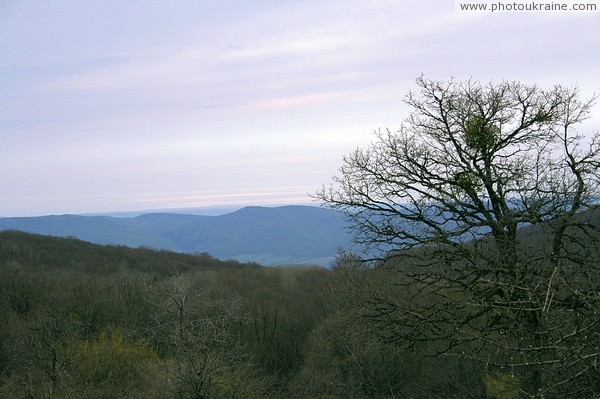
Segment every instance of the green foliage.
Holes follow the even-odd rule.
[[[96,339],[91,341],[85,340],[80,343],[81,366],[89,370],[89,378],[98,381],[102,381],[113,378],[118,374],[125,378],[130,377],[135,374],[136,365],[147,361],[150,362],[158,360],[158,353],[151,345],[142,339],[130,340],[126,339],[122,331],[118,329],[111,332],[103,332]]]
[[[473,116],[468,116],[465,122],[463,130],[463,138],[467,147],[473,150],[481,152],[485,152],[491,149],[497,142],[500,136],[500,128],[488,120],[482,115],[471,115]]]
[[[502,372],[497,372],[495,373],[485,375],[484,379],[488,396],[494,399],[516,399],[519,397],[520,389],[520,377],[514,373]]]

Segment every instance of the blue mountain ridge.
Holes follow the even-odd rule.
[[[132,247],[146,247],[188,253],[207,253],[221,259],[232,259],[244,262],[256,262],[266,265],[312,264],[323,266],[330,265],[340,247],[348,248],[352,247],[352,237],[346,229],[344,215],[334,210],[313,206],[294,205],[275,207],[246,207],[230,213],[214,216],[167,213],[150,213],[128,218],[105,216],[62,215],[33,217],[0,218],[0,230],[14,230],[60,237],[72,237],[98,244],[114,244]]]

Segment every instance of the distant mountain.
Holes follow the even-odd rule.
[[[230,213],[214,216],[166,213],[153,213],[127,218],[122,217],[65,215],[53,216],[13,218],[0,218],[0,230],[16,230],[53,236],[72,237],[98,244],[115,244],[133,247],[147,247],[187,253],[207,253],[221,259],[233,259],[243,262],[251,261],[269,265],[312,264],[328,266],[335,257],[338,247],[351,247],[351,237],[345,229],[345,221],[342,214],[333,210],[311,206],[284,206],[280,207],[246,207]]]

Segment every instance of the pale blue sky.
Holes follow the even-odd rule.
[[[525,83],[579,85],[586,97],[600,88],[600,12],[487,13],[455,11],[454,0],[335,1],[133,0],[0,0],[0,216],[14,216],[175,208],[215,205],[262,205],[310,203],[308,194],[329,183],[346,153],[373,140],[372,132],[379,127],[397,128],[408,113],[402,100],[420,74],[437,79],[519,80]],[[597,131],[600,117],[589,124]]]

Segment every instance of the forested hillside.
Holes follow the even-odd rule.
[[[441,334],[453,332],[447,322],[424,319],[417,325],[402,324],[398,317],[403,308],[418,306],[432,309],[442,302],[438,288],[410,279],[414,258],[409,252],[375,268],[367,267],[351,253],[340,252],[333,270],[311,267],[266,268],[257,264],[220,261],[207,254],[193,255],[116,246],[101,246],[70,238],[57,238],[10,231],[0,234],[0,398],[284,398],[517,398],[521,381],[507,370],[486,367],[479,361],[444,355],[453,342],[450,338],[431,340],[417,334],[422,328],[435,328]],[[522,236],[528,248],[544,245],[544,232],[527,229]],[[412,333],[410,346],[399,345],[398,337],[405,338]],[[597,389],[597,381],[588,380],[585,388]],[[479,350],[479,355],[494,358],[498,354]],[[455,296],[454,301],[473,300]],[[432,290],[433,296],[422,295]]]
[[[341,398],[383,397],[428,398],[482,398],[486,389],[479,366],[461,360],[423,357],[430,349],[428,344],[418,344],[406,353],[382,342],[368,319],[362,317],[362,296],[368,292],[376,292],[391,277],[386,270],[364,270],[353,268],[352,259],[340,259],[335,271],[316,268],[266,268],[253,264],[219,261],[207,255],[196,256],[115,246],[99,246],[72,239],[47,237],[14,232],[2,232],[0,239],[0,398],[243,398],[318,397]]]
[[[243,262],[252,261],[267,265],[314,264],[326,267],[333,261],[338,248],[350,246],[351,236],[345,229],[345,222],[342,214],[333,210],[311,206],[283,206],[279,207],[246,207],[230,213],[216,216],[206,216],[187,214],[161,213],[144,214],[134,217],[87,216],[73,215],[58,215],[34,217],[0,218],[0,230],[15,230],[61,237],[74,237],[94,243],[124,245],[131,247],[146,247],[186,253],[208,253],[220,259],[233,259]]]

